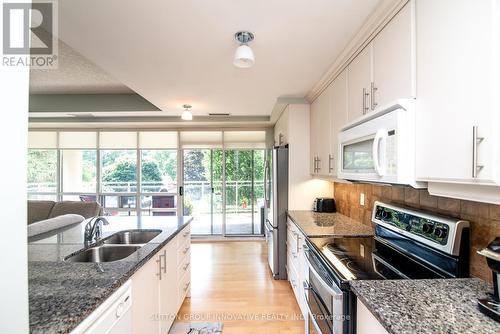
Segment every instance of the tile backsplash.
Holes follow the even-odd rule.
[[[371,216],[374,201],[385,201],[431,212],[441,215],[468,220],[471,225],[470,270],[471,276],[478,277],[489,282],[493,282],[491,272],[486,263],[485,258],[477,254],[477,251],[485,247],[491,240],[500,235],[500,205],[489,204],[434,196],[430,195],[426,189],[418,190],[410,187],[396,186],[386,186],[367,184],[354,184],[334,183],[334,193],[338,212],[371,226]],[[365,194],[365,206],[360,205],[360,193]]]

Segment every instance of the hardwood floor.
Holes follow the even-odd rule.
[[[289,334],[304,333],[304,323],[301,317],[300,310],[288,281],[279,281],[273,280],[268,267],[266,244],[262,241],[251,241],[200,243],[192,243],[191,250],[191,269],[192,273],[191,286],[191,298],[186,298],[179,312],[179,321],[208,322],[224,322],[223,334],[278,333]]]

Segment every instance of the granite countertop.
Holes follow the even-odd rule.
[[[480,312],[477,306],[477,299],[485,297],[487,292],[492,291],[485,281],[474,278],[460,279],[389,280],[357,281],[351,281],[350,285],[355,294],[380,322],[389,333],[399,334],[412,333],[473,333],[477,334],[490,333],[500,333],[500,324]]]
[[[192,217],[106,217],[111,224],[103,226],[103,238],[119,231],[135,229],[161,229],[161,233],[133,254],[120,261],[97,263],[75,263],[63,261],[65,257],[84,248],[83,239],[84,228],[86,221],[28,239],[29,314],[30,326],[30,333],[68,333],[72,330],[136,272],[139,268],[151,258],[180,231],[191,222]]]
[[[360,237],[373,236],[374,234],[373,228],[365,225],[360,222],[338,213],[318,213],[310,211],[295,211],[291,210],[287,212],[290,218],[307,237],[333,237],[337,236]]]

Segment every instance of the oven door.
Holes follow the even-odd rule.
[[[309,251],[306,260],[309,267],[309,281],[303,282],[307,311],[307,324],[308,330],[307,334],[342,334],[347,332],[348,326],[349,315],[344,314],[344,293],[339,287],[335,285],[335,282],[320,262],[315,259],[311,251]]]

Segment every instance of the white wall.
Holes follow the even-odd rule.
[[[2,274],[0,278],[0,333],[28,333],[28,291],[27,268],[26,185],[27,130],[29,75],[28,68],[16,67],[10,68],[0,65],[0,108],[2,120],[0,127],[0,141],[2,145],[2,157],[0,184],[0,211],[2,215],[0,239],[1,266]],[[2,7],[6,1],[2,0]],[[0,41],[0,47],[4,44]],[[0,33],[0,38],[4,34]]]
[[[313,179],[310,173],[310,110],[310,106],[305,104],[297,104],[287,106],[288,135],[289,151],[289,201],[288,206],[289,210],[311,210],[313,201],[317,197],[333,197],[333,183],[325,180]]]

